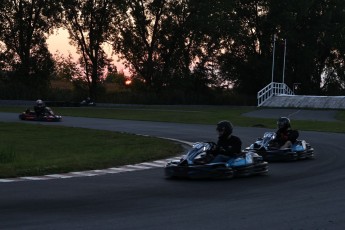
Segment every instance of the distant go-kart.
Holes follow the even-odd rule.
[[[198,142],[193,144],[192,148],[188,152],[188,153],[179,160],[173,160],[167,163],[165,167],[165,176],[168,178],[187,178],[191,179],[204,178],[228,178],[254,175],[261,174],[268,174],[268,163],[262,160],[264,159],[254,152],[247,152],[240,156],[233,158],[226,162],[206,163],[210,161],[205,161],[202,159],[207,159],[207,152],[213,149],[216,144],[212,142]]]
[[[303,159],[310,159],[314,158],[314,150],[309,143],[304,140],[297,140],[292,144],[291,148],[281,149],[273,144],[276,136],[276,132],[265,132],[262,138],[258,138],[253,144],[246,148],[246,151],[255,152],[262,156],[265,161],[291,161]]]
[[[28,109],[20,114],[19,115],[19,119],[29,121],[39,121],[54,122],[58,122],[62,120],[62,116],[56,115],[54,113],[49,107],[46,107],[46,109],[45,114],[41,116],[37,116],[35,112],[29,109]]]

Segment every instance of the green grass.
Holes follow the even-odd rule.
[[[177,155],[183,151],[181,146],[166,140],[112,132],[54,126],[34,125],[23,123],[0,123],[0,178],[37,175],[104,168],[137,163]],[[117,106],[119,107],[105,108],[96,107],[88,108],[53,108],[56,114],[64,116],[72,116],[117,119],[187,123],[215,125],[220,120],[226,119],[232,121],[235,126],[276,128],[276,119],[269,119],[246,117],[241,114],[258,109],[254,107],[203,106]],[[331,122],[293,120],[293,128],[300,130],[307,130],[327,132],[345,132],[345,110],[339,110],[336,115],[337,121]],[[0,112],[14,112],[19,114],[26,107],[12,106],[0,107]]]
[[[240,107],[218,106],[117,106],[119,107],[105,108],[96,107],[66,108],[52,108],[56,113],[63,116],[75,116],[100,118],[133,120],[169,122],[203,124],[215,124],[220,120],[226,119],[231,121],[235,126],[248,127],[257,127],[276,128],[276,119],[268,119],[242,116],[242,114],[258,109],[254,107]],[[332,122],[316,121],[307,121],[293,120],[293,127],[300,130],[304,130],[326,132],[345,132],[345,110],[338,110],[336,117],[337,121]],[[17,112],[25,109],[22,107],[0,107],[0,111],[7,112]]]
[[[231,121],[235,126],[248,127],[257,127],[276,128],[276,118],[272,119],[249,117],[242,116],[242,114],[258,109],[253,107],[247,107],[243,108],[239,107],[217,106],[208,106],[204,107],[200,106],[195,106],[191,107],[186,106],[180,107],[176,106],[172,107],[166,106],[142,106],[144,107],[127,108],[120,107],[116,108],[54,108],[58,113],[68,116],[82,116],[102,118],[134,120],[170,122],[204,124],[216,124],[218,121],[226,119]],[[336,118],[339,120],[334,122],[314,121],[309,121],[293,120],[293,127],[301,130],[305,130],[325,132],[345,132],[345,111],[341,110],[337,112]]]
[[[101,131],[78,128],[72,128],[51,126],[14,123],[0,123],[0,178],[40,175],[85,170],[98,169],[161,159],[171,156],[176,156],[182,152],[182,147],[178,144],[162,139],[105,131]]]

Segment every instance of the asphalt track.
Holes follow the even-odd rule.
[[[160,229],[285,229],[345,229],[345,159],[344,134],[307,132],[301,131],[300,138],[309,141],[316,150],[315,159],[288,163],[271,163],[269,175],[225,180],[164,180],[163,168],[157,168],[109,175],[40,181],[30,181],[11,183],[0,183],[0,229]],[[62,123],[39,123],[49,125],[61,125],[109,130],[180,139],[192,142],[212,140],[215,136],[214,126],[114,120],[66,117]],[[260,128],[249,128],[235,127],[234,133],[242,138],[244,148],[267,130]],[[0,121],[19,122],[17,114],[7,113],[0,113]]]

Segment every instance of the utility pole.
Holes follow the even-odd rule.
[[[283,71],[283,76],[282,83],[284,83],[285,77],[285,70],[286,56],[286,47],[287,43],[285,38],[284,51],[284,56]]]
[[[274,72],[275,58],[275,47],[276,37],[274,34],[273,41],[273,53],[272,57],[273,55],[272,66],[272,76],[271,83],[273,83],[274,77]]]

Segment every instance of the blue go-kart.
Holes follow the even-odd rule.
[[[303,159],[310,159],[314,158],[314,150],[309,143],[304,140],[298,140],[298,139],[294,142],[290,148],[281,149],[275,144],[274,140],[276,137],[276,132],[265,132],[262,138],[258,138],[253,144],[246,148],[246,151],[253,152],[253,151],[262,156],[265,161],[293,161]]]
[[[228,178],[254,175],[261,174],[268,174],[268,163],[264,161],[262,157],[256,153],[248,151],[241,154],[237,157],[235,157],[226,162],[212,162],[212,159],[208,159],[211,155],[207,153],[214,148],[216,144],[212,142],[198,142],[193,144],[192,148],[179,160],[173,160],[167,163],[164,170],[167,178],[188,178],[192,179],[203,178]]]

